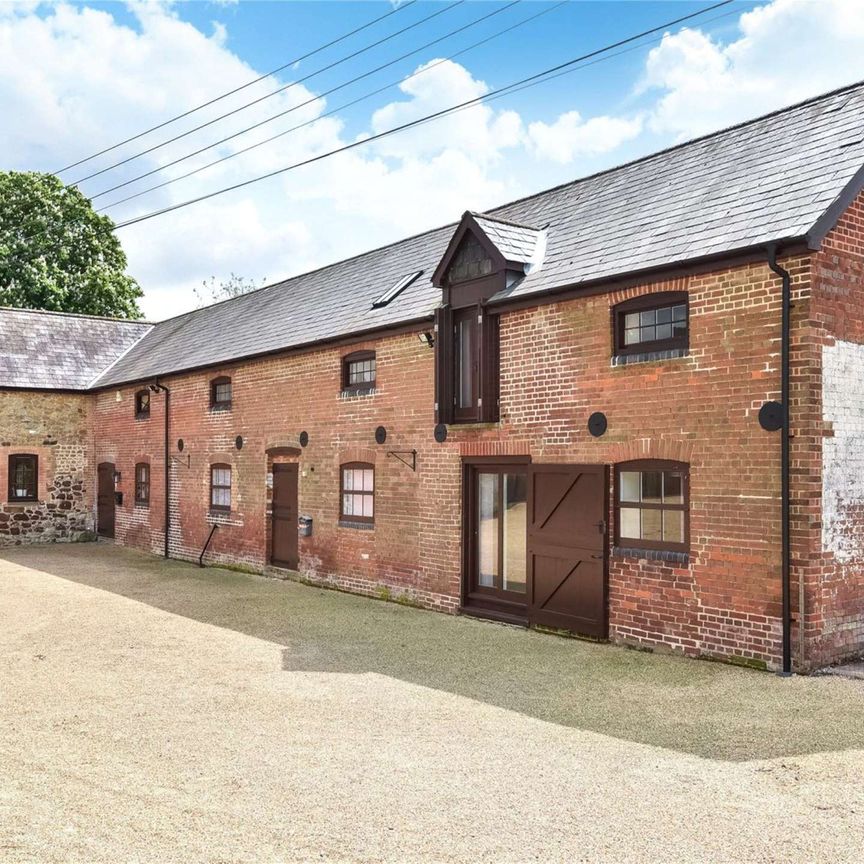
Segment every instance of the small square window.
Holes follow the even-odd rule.
[[[352,463],[341,466],[340,495],[340,518],[355,522],[372,523],[374,519],[374,467],[367,463]]]
[[[342,390],[356,392],[372,390],[376,384],[376,358],[374,352],[357,352],[343,358],[342,381]]]
[[[147,463],[138,463],[135,467],[135,504],[138,506],[149,506],[150,486],[150,465]]]
[[[211,394],[210,403],[211,409],[218,410],[230,410],[232,403],[232,383],[230,378],[226,377],[221,377],[211,381]]]
[[[616,470],[616,544],[625,546],[668,551],[687,551],[688,539],[688,481],[687,466],[680,463],[646,461],[638,463],[627,463]]]
[[[211,466],[210,505],[212,510],[230,511],[231,507],[231,494],[232,474],[230,465],[219,464]]]
[[[639,297],[621,304],[614,309],[615,339],[615,355],[622,355],[679,349],[686,349],[688,345],[688,308],[685,294],[679,293],[661,293]]]
[[[36,502],[38,498],[38,457],[33,454],[13,454],[8,457],[8,502]]]
[[[135,415],[136,419],[147,419],[150,415],[150,402],[151,394],[149,390],[141,390],[136,393],[135,400]]]

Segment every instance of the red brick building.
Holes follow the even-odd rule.
[[[807,669],[864,652],[864,85],[858,85],[552,190],[210,307],[153,325],[0,310],[0,490],[0,543],[82,538],[90,530],[159,555],[237,564],[427,606],[698,655]]]

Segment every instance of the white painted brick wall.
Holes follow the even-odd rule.
[[[823,348],[823,419],[832,425],[834,436],[823,439],[823,499],[822,544],[824,551],[832,552],[838,561],[864,561],[864,523],[861,518],[864,507],[864,345],[840,341]]]

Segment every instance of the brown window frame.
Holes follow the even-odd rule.
[[[8,503],[28,503],[38,502],[39,482],[39,459],[37,454],[18,453],[8,455]],[[17,463],[26,461],[32,463],[32,490],[23,496],[18,496],[13,481]]]
[[[233,486],[233,469],[231,465],[227,463],[214,463],[210,465],[210,478],[209,501],[210,510],[220,512],[231,512],[231,502],[233,498],[232,492]],[[229,497],[229,505],[215,504],[213,494],[215,489],[228,489]],[[214,484],[214,472],[217,470],[227,470],[229,473],[229,482],[227,486],[223,484],[218,485]]]
[[[436,313],[435,361],[436,365],[436,420],[441,423],[463,424],[496,422],[499,418],[499,315],[489,313],[483,302],[454,308],[448,306],[439,308]],[[474,398],[471,406],[457,406],[459,378],[461,369],[457,351],[458,346],[457,329],[461,321],[475,317],[476,321],[473,328],[474,344],[472,355],[472,383]]]
[[[231,410],[233,399],[233,388],[232,379],[228,376],[220,376],[210,381],[210,409],[214,411],[226,411]],[[217,388],[226,385],[230,388],[230,398],[226,400],[221,400],[217,399]]]
[[[371,463],[354,461],[340,464],[339,469],[339,523],[360,523],[366,525],[374,525],[376,509],[376,488],[375,465]],[[346,489],[344,485],[344,473],[346,469],[372,470],[372,491],[368,492],[362,490]],[[344,513],[344,498],[345,494],[368,496],[372,498],[372,509],[373,515],[370,517]]]
[[[136,506],[149,506],[150,500],[150,486],[151,480],[150,467],[150,463],[144,462],[140,462],[135,464],[134,477],[134,502]],[[145,475],[142,480],[142,469],[144,469]]]
[[[661,292],[641,295],[613,306],[613,352],[615,356],[621,356],[675,350],[687,350],[689,346],[689,294],[685,292]],[[640,342],[630,345],[625,345],[625,334],[624,319],[627,314],[646,312],[684,304],[686,311],[685,319],[686,329],[682,336]]]
[[[376,389],[377,383],[377,367],[376,352],[371,350],[364,350],[351,353],[342,357],[341,387],[343,392],[348,393],[363,393]],[[373,374],[373,381],[356,382],[352,383],[350,379],[351,365],[354,363],[368,361],[370,360],[374,361]]]
[[[616,464],[614,474],[614,491],[613,504],[615,527],[615,546],[660,551],[688,553],[690,548],[690,466],[686,463],[670,460],[633,460]],[[663,502],[659,504],[640,502],[623,502],[625,508],[638,506],[638,510],[654,510],[683,512],[683,542],[656,541],[621,536],[621,472],[659,472],[677,472],[682,474],[682,504],[667,504]]]
[[[135,398],[135,419],[149,419],[150,415],[151,401],[151,392],[147,389],[136,391]]]

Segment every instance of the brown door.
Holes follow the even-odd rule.
[[[272,527],[271,550],[271,564],[296,571],[298,565],[298,466],[294,464],[275,464],[273,474]]]
[[[532,465],[529,476],[528,513],[528,615],[530,623],[562,629],[598,638],[606,638],[608,629],[606,559],[606,519],[608,500],[608,470],[602,466],[549,465]]]
[[[114,480],[115,466],[112,462],[99,463],[97,471],[98,476],[97,497],[97,531],[100,536],[114,539],[115,533],[115,484]]]

